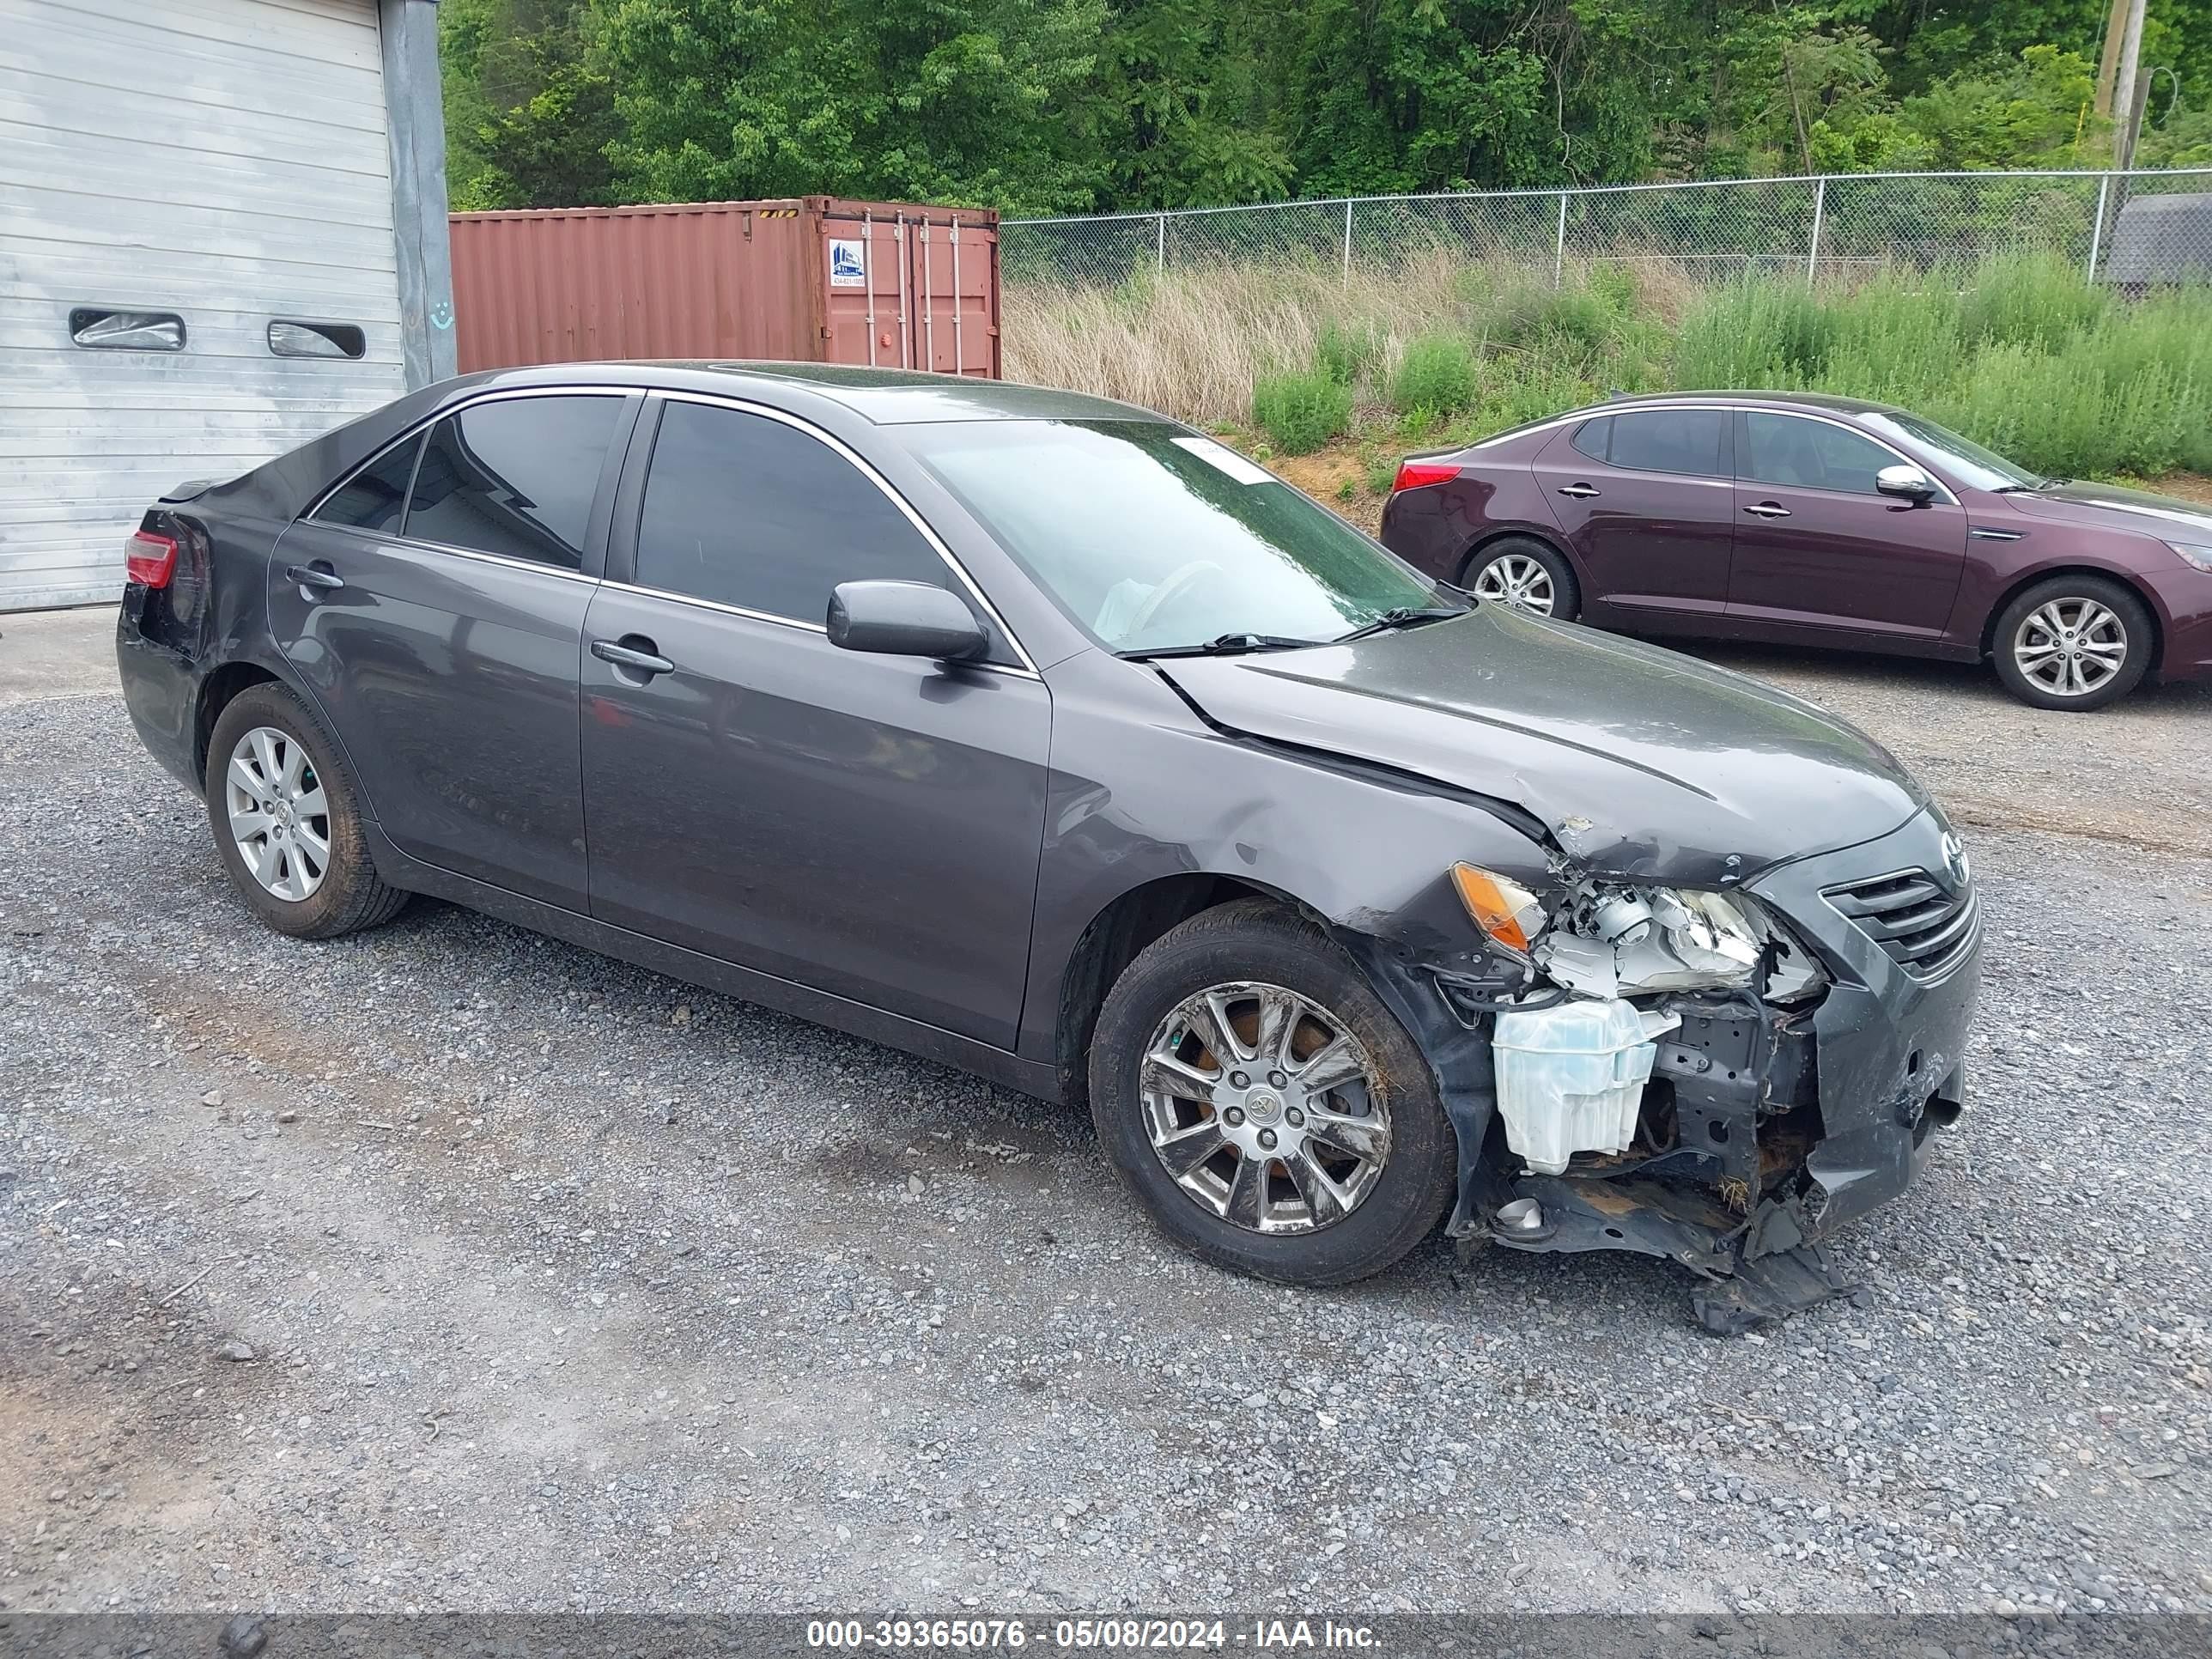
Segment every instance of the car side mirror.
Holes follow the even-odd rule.
[[[828,606],[826,631],[831,644],[848,650],[957,661],[980,658],[988,647],[987,635],[967,604],[945,587],[919,581],[871,580],[840,583],[834,590]]]
[[[1908,465],[1894,465],[1880,469],[1875,480],[1877,493],[1907,501],[1916,505],[1923,505],[1933,499],[1937,492],[1935,481],[1918,467]]]

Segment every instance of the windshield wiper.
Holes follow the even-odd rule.
[[[1998,487],[1993,493],[2000,494],[2016,493],[2035,493],[2072,483],[2073,479],[2053,477],[2042,478],[2031,483],[2008,484]]]
[[[1339,637],[1334,643],[1349,642],[1384,632],[1455,617],[1466,614],[1464,607],[1400,607],[1387,611],[1370,623]]]
[[[1266,651],[1310,648],[1330,641],[1241,631],[1223,634],[1200,644],[1139,648],[1117,652],[1115,655],[1125,659],[1232,655]]]

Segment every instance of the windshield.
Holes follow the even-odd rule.
[[[2044,482],[2039,476],[2020,467],[1995,452],[1922,416],[1905,413],[1869,412],[1862,417],[1869,428],[1929,450],[1960,482],[1974,488],[1993,491],[2009,487],[2032,486]]]
[[[1331,640],[1399,610],[1461,603],[1302,494],[1218,443],[1160,422],[1109,421],[988,421],[923,424],[905,429],[910,448],[1071,617],[1109,649],[1127,653],[1195,647],[1232,635],[1306,641]]]

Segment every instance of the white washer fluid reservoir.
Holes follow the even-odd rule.
[[[1679,1025],[1678,1015],[1644,1012],[1623,999],[1577,998],[1545,1008],[1498,1014],[1492,1040],[1498,1097],[1509,1146],[1540,1174],[1562,1174],[1574,1152],[1625,1152],[1633,1139],[1642,1091],[1654,1068],[1657,1036]]]

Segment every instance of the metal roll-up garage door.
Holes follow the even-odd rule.
[[[123,541],[149,501],[185,478],[230,477],[404,390],[387,123],[374,0],[0,0],[0,611],[101,600],[120,593]]]

